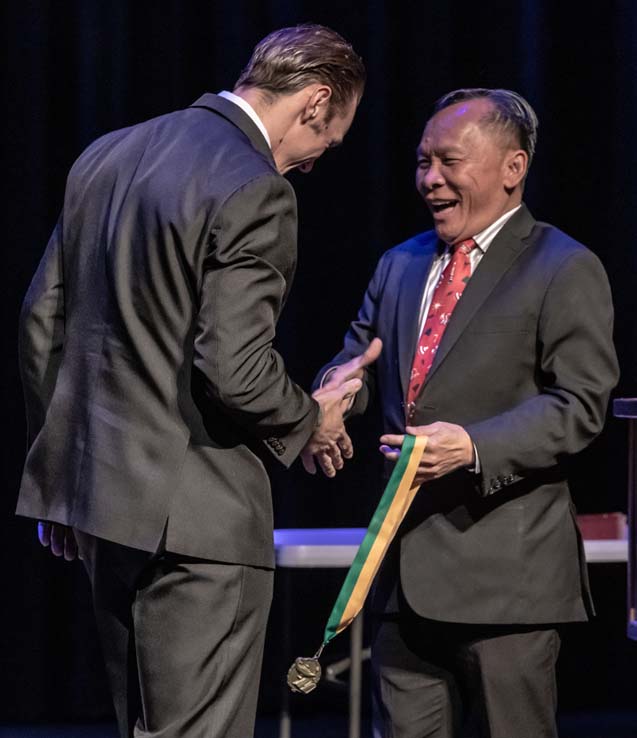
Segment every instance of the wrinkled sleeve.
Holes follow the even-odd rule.
[[[553,468],[567,457],[585,448],[603,428],[610,393],[618,379],[618,364],[612,340],[613,326],[613,310],[610,288],[602,265],[592,251],[582,250],[571,255],[560,265],[546,292],[539,318],[537,340],[539,393],[504,413],[470,425],[466,428],[475,444],[482,469],[481,493],[485,495],[497,492],[503,479],[509,484],[537,471]]]
[[[19,331],[19,365],[25,400],[27,420],[28,446],[32,444],[43,425],[47,410],[52,397],[62,356],[65,326],[62,231],[63,231],[61,216],[48,243],[46,250],[30,285],[21,309]]]
[[[204,376],[208,398],[223,410],[234,423],[254,437],[264,441],[269,451],[287,467],[305,446],[317,422],[318,404],[297,386],[287,374],[282,357],[272,347],[277,322],[293,276],[296,260],[296,201],[290,185],[282,177],[266,175],[253,180],[232,194],[220,208],[214,220],[210,241],[210,251],[205,264],[195,339],[195,366]]]

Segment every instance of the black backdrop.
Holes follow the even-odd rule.
[[[108,706],[82,568],[51,559],[35,542],[33,523],[12,517],[23,457],[25,432],[16,362],[16,328],[19,305],[61,206],[65,176],[72,161],[89,142],[104,132],[189,104],[203,92],[230,88],[257,40],[276,27],[310,21],[328,24],[348,38],[365,60],[370,81],[345,146],[321,159],[310,176],[292,175],[300,204],[299,267],[293,293],[280,326],[279,346],[295,379],[307,387],[316,369],[338,349],[346,325],[353,316],[377,259],[384,250],[430,224],[413,186],[414,151],[433,100],[446,91],[463,86],[508,87],[519,91],[534,104],[541,122],[539,146],[527,189],[527,202],[536,217],[553,223],[591,247],[604,262],[612,284],[617,312],[616,339],[623,375],[615,396],[636,396],[637,239],[634,130],[637,122],[637,5],[630,0],[610,0],[592,5],[546,0],[507,2],[446,1],[321,3],[296,0],[8,0],[3,9],[4,86],[3,151],[5,261],[2,387],[4,393],[3,482],[0,522],[3,588],[0,616],[0,719],[82,718],[106,713]],[[277,526],[365,525],[377,495],[374,423],[355,427],[358,457],[334,482],[309,478],[298,468],[286,474],[274,471]],[[580,511],[625,510],[625,427],[611,418],[604,434],[582,458],[574,476],[574,495]],[[609,595],[621,606],[623,577],[613,575]]]

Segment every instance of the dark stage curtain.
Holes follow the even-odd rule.
[[[190,104],[203,92],[231,88],[256,41],[275,28],[307,21],[326,23],[347,37],[366,61],[370,82],[345,146],[321,159],[310,176],[292,175],[300,204],[300,255],[297,279],[280,328],[279,344],[293,376],[307,387],[316,369],[337,350],[378,258],[386,248],[431,225],[413,186],[415,149],[433,101],[444,92],[463,86],[508,87],[523,93],[536,108],[541,122],[539,146],[527,187],[527,202],[537,218],[550,221],[592,248],[604,262],[613,287],[617,313],[616,337],[623,373],[616,397],[637,394],[635,323],[637,312],[637,226],[634,131],[637,124],[637,4],[627,0],[591,4],[522,0],[518,2],[310,2],[306,0],[9,0],[4,6],[1,31],[5,53],[3,135],[5,267],[3,351],[4,465],[0,546],[4,571],[1,616],[0,719],[77,718],[107,714],[109,708],[82,567],[54,560],[36,544],[34,523],[12,517],[24,453],[24,423],[16,360],[16,327],[20,303],[61,207],[66,171],[80,151],[99,134]],[[274,474],[277,526],[365,525],[376,502],[378,463],[373,422],[356,426],[357,458],[336,481],[308,478],[300,469]],[[625,510],[625,427],[610,419],[606,432],[583,457],[574,474],[575,499],[581,511]]]

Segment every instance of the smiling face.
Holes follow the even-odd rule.
[[[327,149],[336,147],[341,144],[352,123],[359,100],[358,96],[350,102],[344,111],[335,113],[330,119],[329,114],[329,97],[323,104],[322,100],[306,114],[301,115],[286,132],[284,137],[276,148],[274,156],[279,172],[283,174],[295,168],[305,173],[311,172],[315,162]]]
[[[528,162],[527,154],[518,148],[493,125],[484,122],[484,117],[494,110],[491,102],[483,97],[454,104],[435,114],[427,124],[417,152],[416,186],[432,214],[435,229],[440,239],[449,244],[454,244],[478,234],[506,212],[521,202],[522,183]]]

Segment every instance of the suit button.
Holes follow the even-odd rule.
[[[266,438],[266,443],[279,455],[283,454],[285,450],[284,446],[278,438],[274,437]]]

